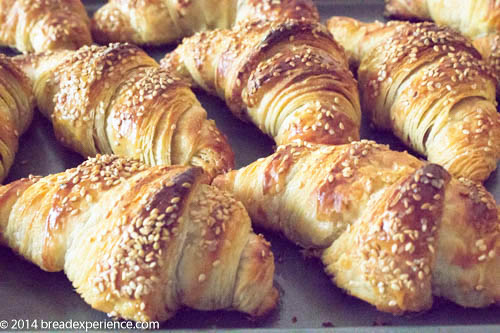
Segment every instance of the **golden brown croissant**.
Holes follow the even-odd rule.
[[[487,63],[490,67],[497,80],[497,99],[500,95],[500,33],[492,33],[480,38],[476,38],[473,42],[474,47],[479,51]]]
[[[225,136],[218,131],[213,121],[207,120],[205,111],[187,84],[169,74],[141,49],[128,44],[112,44],[106,47],[86,46],[76,51],[63,51],[16,57],[16,61],[21,64],[34,82],[34,90],[39,109],[52,121],[56,135],[62,143],[85,156],[93,156],[98,153],[123,155],[136,158],[150,165],[173,164],[200,166],[212,175],[228,170],[233,166],[233,154]]]
[[[20,135],[26,131],[30,124],[33,116],[34,102],[31,83],[24,73],[14,63],[11,59],[0,53],[0,183],[4,179],[13,163],[18,147],[18,142]]]
[[[430,162],[442,165],[454,176],[461,176],[476,180],[485,180],[496,167],[500,152],[500,117],[496,111],[495,90],[495,80],[477,52],[466,38],[448,28],[439,27],[432,23],[409,23],[393,21],[387,24],[377,23],[365,24],[351,18],[335,17],[328,21],[328,27],[335,37],[354,59],[351,63],[359,63],[358,77],[363,109],[378,128],[390,130],[414,150],[427,157]]]
[[[132,42],[139,45],[149,44],[156,45],[170,43],[184,37],[192,35],[196,32],[221,28],[230,28],[235,24],[250,20],[274,21],[289,18],[302,19],[320,19],[316,8],[311,0],[191,0],[187,1],[183,0],[168,1],[164,0],[146,1],[120,0],[109,0],[108,4],[100,8],[95,14],[92,25],[93,35],[96,41],[103,43],[112,42]]]
[[[208,184],[209,178],[199,168],[176,166],[148,167],[134,160],[108,155],[98,156],[73,169],[43,178],[33,177],[22,179],[0,188],[0,235],[2,242],[44,270],[52,272],[63,270],[86,302],[96,309],[118,317],[139,321],[166,320],[174,315],[177,310],[185,306],[201,310],[234,309],[255,316],[261,315],[274,308],[279,294],[273,286],[274,260],[268,244],[262,236],[253,233],[250,220],[242,204],[226,193]]]
[[[434,20],[437,24],[450,26],[465,35],[474,40],[474,45],[479,50],[483,57],[492,67],[497,78],[500,79],[500,51],[498,43],[500,31],[500,2],[493,0],[484,0],[480,1],[474,0],[386,0],[386,15],[397,18],[407,19]]]
[[[346,145],[334,146],[295,143],[278,147],[277,152],[246,167],[215,178],[215,185],[234,194],[237,200],[242,201],[254,222],[266,228],[284,233],[291,240],[320,254],[327,271],[339,287],[385,311],[397,314],[407,311],[421,311],[432,307],[432,295],[445,297],[465,307],[484,307],[493,303],[500,304],[500,222],[495,201],[483,186],[468,180],[452,178],[443,168],[435,164],[426,164],[406,153],[391,151],[386,147],[367,140]]]
[[[406,19],[434,20],[437,24],[450,26],[467,36],[474,39],[492,33],[500,32],[500,2],[493,0],[484,0],[480,1],[474,0],[385,0],[386,4],[386,15],[388,16]]]
[[[59,49],[75,49],[92,43],[90,28],[90,20],[83,5],[80,0],[0,0],[0,45],[14,47],[23,52],[38,52]]]
[[[310,142],[330,144],[339,144],[358,139],[361,116],[356,82],[348,68],[343,50],[320,23],[288,20],[281,23],[253,23],[236,27],[232,30],[217,30],[199,33],[192,37],[185,39],[181,45],[161,61],[162,66],[184,78],[192,80],[194,84],[209,92],[225,99],[228,106],[234,114],[242,119],[250,120],[279,144],[287,143],[299,139]]]

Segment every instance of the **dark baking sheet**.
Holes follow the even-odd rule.
[[[184,310],[160,327],[165,329],[280,328],[289,329],[343,327],[371,328],[376,325],[407,326],[406,331],[421,330],[417,326],[432,328],[436,326],[463,325],[476,331],[500,331],[500,307],[492,307],[485,309],[466,309],[437,298],[434,307],[429,312],[396,317],[380,312],[368,304],[346,294],[332,284],[324,272],[321,263],[315,259],[304,258],[300,249],[278,235],[262,231],[271,243],[276,259],[275,284],[281,292],[281,299],[278,308],[267,317],[256,321],[250,320],[244,315],[233,312],[203,312]],[[107,320],[107,315],[92,309],[81,299],[63,273],[48,273],[25,261],[4,247],[0,247],[0,319],[89,320]],[[30,129],[22,138],[19,152],[7,182],[32,174],[46,175],[73,167],[84,160],[80,156],[67,150],[57,143],[53,135],[50,123],[37,114]],[[222,101],[198,92],[199,98],[219,127],[228,137],[236,155],[237,168],[273,152],[273,142],[257,131],[255,127],[241,122],[233,117]],[[377,19],[382,20],[383,0],[351,1],[332,1],[316,1],[323,19],[333,15],[351,16],[366,21]],[[389,133],[373,133],[365,121],[362,131],[362,137],[390,144],[392,148],[400,150],[405,148]],[[499,174],[495,172],[485,184],[500,202]],[[159,60],[169,48],[157,48],[146,50]],[[84,1],[91,13],[105,1]],[[456,331],[464,326],[445,327],[445,331]]]

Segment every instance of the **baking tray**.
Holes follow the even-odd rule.
[[[292,330],[307,329],[325,329],[336,328],[373,331],[375,326],[384,325],[408,331],[419,331],[424,328],[433,330],[438,326],[446,332],[466,329],[476,331],[500,331],[500,307],[481,309],[466,309],[441,299],[436,299],[433,309],[424,313],[407,315],[398,317],[380,312],[370,305],[346,294],[332,283],[323,270],[323,266],[317,259],[305,258],[299,248],[280,236],[257,229],[271,242],[276,261],[275,283],[281,294],[278,308],[267,317],[254,321],[239,313],[219,311],[213,312],[202,312],[190,310],[182,310],[171,320],[161,325],[162,329],[261,329],[268,328]],[[109,320],[105,314],[94,310],[81,299],[63,273],[47,273],[16,255],[8,248],[0,247],[0,319],[38,319],[62,321],[67,320]],[[33,173],[43,175],[65,170],[82,162],[83,158],[58,144],[53,134],[51,124],[37,113],[29,131],[22,137],[19,151],[6,183]],[[242,167],[261,157],[269,155],[273,150],[273,142],[251,125],[242,122],[233,117],[223,102],[216,98],[197,92],[198,97],[221,131],[227,135],[235,153],[237,167]],[[383,0],[351,1],[316,1],[323,19],[335,15],[351,16],[366,21],[383,20]],[[389,133],[374,133],[364,120],[361,137],[389,144],[394,150],[405,150],[404,146]],[[496,172],[486,181],[486,186],[500,203],[500,175]],[[171,47],[146,49],[150,54],[159,60]],[[90,14],[105,1],[84,1]]]

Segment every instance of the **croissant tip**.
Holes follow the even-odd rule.
[[[269,315],[276,309],[279,297],[279,292],[274,286],[260,305],[254,312],[250,314],[252,318],[263,318]]]

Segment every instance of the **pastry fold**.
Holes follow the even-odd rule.
[[[85,156],[94,156],[98,154],[115,154],[136,158],[150,165],[192,165],[201,167],[212,176],[232,168],[234,163],[234,156],[225,136],[217,129],[213,120],[208,120],[206,112],[188,85],[159,66],[156,61],[134,45],[117,43],[106,46],[85,46],[76,51],[60,51],[14,57],[34,83],[34,92],[40,111],[52,122],[56,136],[61,143]]]
[[[493,0],[417,0],[413,1],[407,0],[386,0],[386,15],[395,18],[417,20],[432,20],[441,25],[449,26],[472,39],[475,46],[492,69],[498,81],[497,86],[497,91],[500,86],[500,46],[499,42],[500,34],[500,2]]]
[[[35,103],[33,95],[31,82],[18,66],[9,58],[0,53],[0,183],[4,179],[13,163],[19,144],[19,138],[27,129],[31,123]]]
[[[237,24],[248,21],[280,21],[288,18],[299,19],[319,19],[319,14],[312,0],[188,0],[168,0],[139,1],[129,0],[109,0],[107,4],[100,8],[94,15],[92,29],[95,40],[101,43],[118,42],[129,42],[139,45],[158,45],[171,43],[184,37],[191,36],[197,32],[222,28],[228,29]]]
[[[169,319],[183,306],[201,310],[237,310],[253,316],[263,315],[275,307],[278,295],[273,285],[274,262],[269,243],[252,231],[251,222],[243,205],[227,193],[209,185],[209,178],[199,167],[163,166],[150,167],[131,159],[106,155],[99,155],[70,170],[45,177],[29,177],[0,187],[0,240],[28,260],[49,272],[64,271],[76,290],[89,305],[114,317],[142,321],[161,321]]]
[[[231,30],[217,30],[199,33],[189,38],[184,39],[183,43],[161,61],[161,65],[200,88],[225,100],[230,110],[241,119],[251,121],[263,132],[273,138],[277,144],[288,143],[298,139],[309,142],[329,144],[340,144],[359,139],[361,116],[357,83],[349,69],[343,49],[334,40],[325,27],[314,21],[287,20],[279,23],[267,22],[263,23],[255,22],[238,26]]]
[[[378,23],[363,23],[354,19],[342,17],[333,17],[328,22],[329,29],[351,58],[351,65],[357,67],[362,108],[376,127],[391,131],[415,151],[427,157],[430,162],[440,164],[453,175],[479,181],[485,180],[496,168],[500,153],[500,118],[496,108],[494,76],[477,51],[466,38],[449,28],[439,27],[432,23],[411,23],[394,21],[386,24]]]
[[[278,147],[276,153],[241,169],[216,177],[213,184],[232,193],[245,205],[255,225],[282,233],[293,242],[319,255],[334,283],[351,294],[372,304],[382,311],[398,314],[427,310],[432,306],[433,296],[441,296],[465,307],[483,307],[493,304],[500,305],[500,225],[497,206],[492,196],[483,186],[463,178],[455,179],[439,165],[425,163],[406,153],[392,151],[385,146],[369,141],[361,141],[345,145],[333,146],[298,143]]]
[[[0,45],[16,48],[22,52],[39,52],[60,49],[77,49],[84,45],[92,44],[92,39],[90,27],[90,21],[85,8],[80,0],[1,0],[0,5]]]

